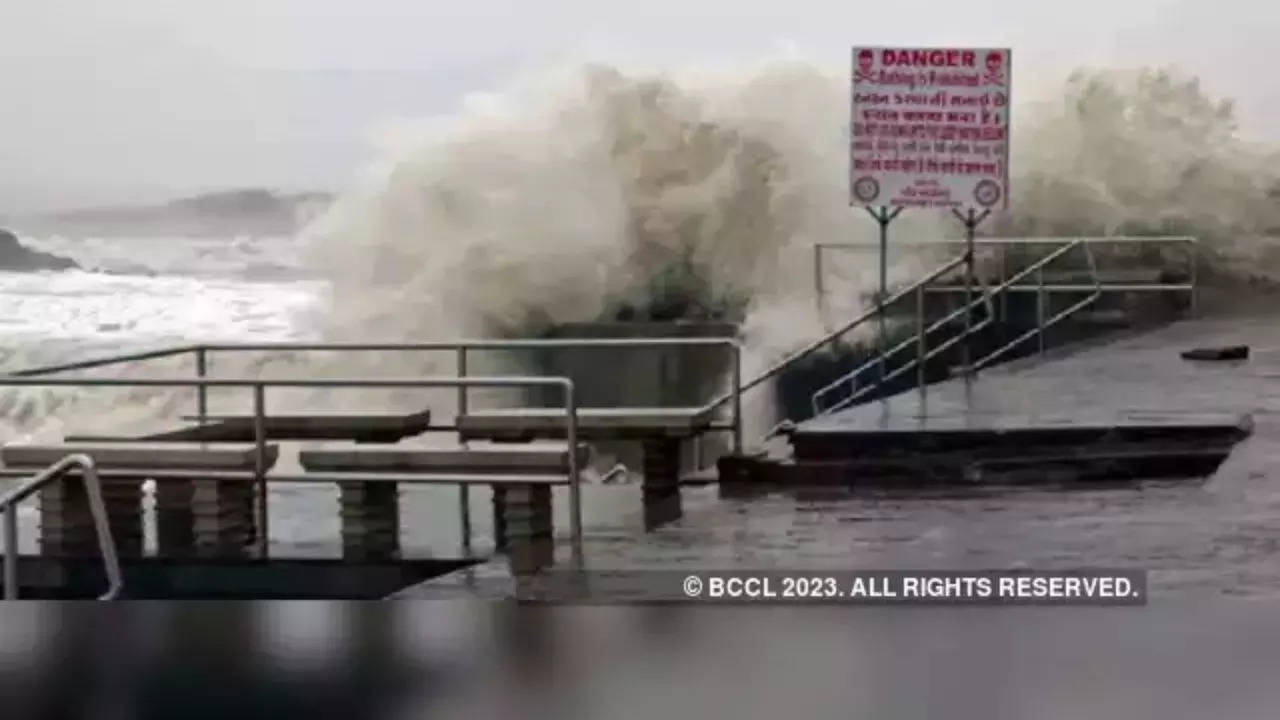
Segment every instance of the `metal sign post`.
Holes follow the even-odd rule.
[[[953,207],[952,212],[964,225],[966,230],[965,263],[965,284],[964,341],[962,345],[962,363],[966,379],[972,376],[971,364],[972,360],[971,343],[972,311],[973,301],[972,292],[975,262],[975,242],[976,228],[991,212],[989,208],[978,213],[970,206],[964,214]]]
[[[879,224],[879,280],[876,304],[878,319],[878,342],[880,357],[878,380],[882,382],[887,375],[887,366],[886,359],[889,347],[887,333],[886,309],[883,301],[888,297],[887,286],[887,244],[889,224],[902,212],[904,206],[898,206],[891,209],[887,206],[879,206],[877,210],[869,206],[864,206],[866,210]]]

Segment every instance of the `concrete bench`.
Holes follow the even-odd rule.
[[[505,548],[514,540],[550,541],[552,533],[551,486],[569,484],[569,451],[567,447],[525,448],[412,448],[404,447],[370,448],[346,444],[300,451],[298,460],[304,469],[320,478],[332,478],[334,473],[351,474],[349,479],[339,480],[344,556],[366,558],[393,555],[398,551],[399,511],[398,482],[453,483],[464,485],[471,481],[490,485],[494,492],[494,521],[496,545]],[[582,443],[577,449],[580,468],[589,459],[589,448]],[[379,474],[395,480],[378,479]]]
[[[163,555],[242,556],[256,537],[254,506],[257,447],[251,444],[145,443],[101,443],[71,442],[48,444],[13,443],[0,448],[0,457],[8,469],[43,468],[71,453],[87,453],[104,472],[99,476],[109,521],[120,555],[136,557],[142,555],[142,482],[156,478],[155,507],[158,554]],[[97,556],[96,533],[80,474],[73,472],[61,481],[51,483],[40,491],[40,545],[42,554],[69,557]],[[278,446],[267,444],[262,470],[269,469],[278,460]]]
[[[97,465],[103,468],[203,470],[254,470],[257,446],[250,444],[223,444],[211,445],[199,443],[157,442],[116,444],[104,442],[67,442],[51,444],[12,443],[0,448],[0,458],[7,467],[46,467],[69,454],[83,453],[92,457]],[[271,467],[278,458],[278,446],[269,443],[266,447],[265,467]]]
[[[429,409],[410,413],[392,413],[368,411],[281,413],[272,412],[263,417],[264,431],[268,439],[295,440],[352,440],[360,442],[391,443],[426,432],[430,426],[431,415]],[[252,414],[212,414],[204,416],[203,423],[195,426],[148,436],[156,440],[198,440],[224,442],[251,442],[255,439],[254,418]],[[182,418],[188,421],[199,421],[200,417],[188,415]]]
[[[377,448],[333,445],[325,448],[300,450],[299,463],[308,471],[422,472],[432,474],[522,474],[543,475],[568,473],[568,449],[563,447],[531,448],[410,448],[394,446]],[[578,460],[580,468],[589,461],[589,446],[579,443]]]
[[[714,420],[714,411],[706,408],[584,408],[578,410],[578,439],[595,440],[668,438],[689,438],[707,431]],[[566,439],[567,420],[564,410],[557,408],[520,408],[473,411],[457,417],[457,425],[462,439],[487,439],[503,441],[526,441],[534,439]]]
[[[642,489],[646,527],[654,528],[681,516],[680,483],[680,442],[711,430],[716,410],[700,407],[645,408],[635,407],[615,408],[584,408],[578,410],[578,438],[589,441],[638,440],[642,443]],[[567,420],[564,410],[558,407],[474,411],[456,418],[461,439],[492,440],[498,442],[526,442],[536,439],[565,439]]]

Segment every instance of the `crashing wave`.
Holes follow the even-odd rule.
[[[471,96],[454,115],[404,125],[386,138],[385,156],[366,186],[343,197],[307,230],[309,264],[331,282],[324,334],[332,339],[410,339],[533,334],[554,324],[614,318],[722,318],[741,321],[748,352],[748,373],[822,332],[813,300],[811,244],[820,240],[873,240],[876,226],[847,203],[848,86],[845,72],[786,59],[734,73],[634,72],[599,65],[574,68],[518,83],[504,92]],[[1022,104],[1014,112],[1011,210],[992,219],[988,232],[1010,235],[1181,233],[1198,236],[1212,269],[1268,274],[1280,216],[1275,152],[1239,139],[1230,103],[1210,96],[1195,79],[1171,70],[1117,71],[1078,71],[1052,102]],[[345,374],[452,372],[452,359],[379,354],[329,361]],[[869,254],[841,266],[827,289],[852,312],[876,280],[876,258]],[[894,237],[931,238],[958,234],[954,221],[943,213],[910,212],[893,225]],[[890,282],[910,281],[937,258],[897,253],[890,268]],[[268,372],[289,363],[266,361],[245,371]]]

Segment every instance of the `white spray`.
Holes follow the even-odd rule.
[[[736,306],[742,314],[749,374],[819,334],[822,325],[814,308],[811,244],[819,240],[874,239],[875,224],[847,204],[848,90],[845,70],[781,59],[735,73],[641,72],[592,65],[552,72],[497,94],[470,96],[455,115],[403,126],[386,139],[385,157],[363,189],[347,195],[307,231],[311,264],[332,282],[323,334],[334,339],[416,339],[531,334],[557,323],[601,319],[625,304],[643,305],[667,268],[686,267],[685,291],[704,307]],[[1272,156],[1236,140],[1229,106],[1207,98],[1196,83],[1173,73],[1096,71],[1074,75],[1056,102],[1019,106],[1014,115],[1012,211],[988,226],[998,232],[1029,234],[1170,230],[1203,235],[1226,257],[1264,244],[1266,233],[1279,226]],[[452,373],[451,357],[367,356],[342,358],[312,372],[352,374]],[[875,257],[870,254],[837,265],[827,283],[842,312],[852,312],[875,281]],[[956,225],[940,213],[907,213],[893,226],[894,237],[927,238],[957,234]],[[890,281],[907,281],[924,269],[924,258],[895,256]],[[288,364],[266,361],[252,370],[279,374]]]

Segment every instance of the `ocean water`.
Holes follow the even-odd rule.
[[[0,273],[0,368],[4,371],[200,341],[245,342],[297,341],[320,338],[331,284],[308,270],[302,261],[301,242],[295,238],[22,238],[31,247],[74,257],[86,270],[46,273]],[[191,391],[46,389],[25,388],[0,393],[0,441],[55,439],[69,432],[120,431],[123,426],[152,429],[174,425],[178,414],[195,411],[195,396]],[[272,488],[270,502],[272,554],[304,557],[340,555],[336,489],[325,485],[299,484]],[[402,489],[405,551],[420,556],[456,556],[461,548],[457,490],[448,486]],[[631,502],[634,487],[593,487],[584,506],[602,531],[638,529],[643,525],[638,506]],[[193,376],[194,364],[189,360],[133,363],[90,371],[94,376]],[[288,374],[353,372],[380,365],[379,358],[304,358],[304,369],[286,363]],[[471,489],[472,526],[477,550],[491,542],[490,491]],[[253,358],[214,358],[210,360],[212,373],[237,376],[272,371]],[[20,550],[35,552],[39,509],[33,500],[19,508]],[[298,404],[339,409],[348,405],[322,393],[294,398]],[[567,518],[566,497],[556,497],[558,517]],[[277,469],[298,471],[291,458],[284,458]],[[224,402],[242,409],[245,398],[224,398]],[[452,409],[451,394],[432,409]],[[146,542],[153,543],[153,530],[148,521]],[[211,392],[211,407],[216,408],[221,398]],[[0,489],[17,482],[0,480]],[[286,456],[295,446],[286,443]]]

